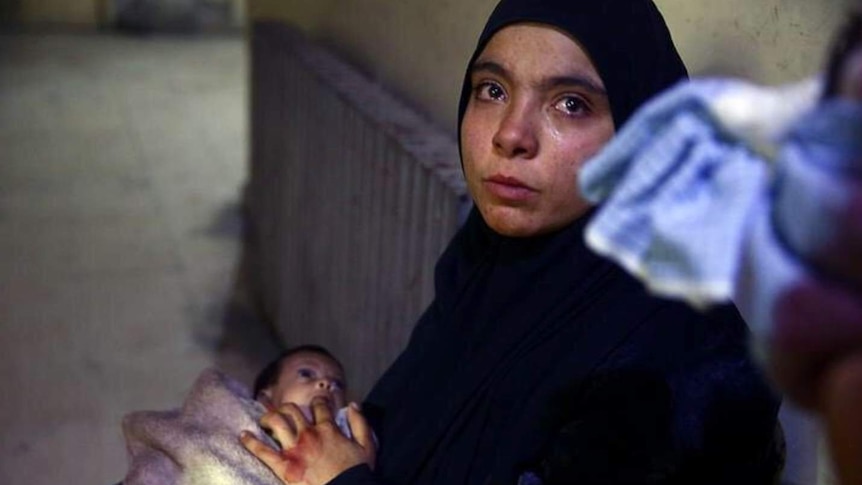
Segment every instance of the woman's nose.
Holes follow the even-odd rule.
[[[510,105],[499,125],[493,139],[494,149],[507,158],[531,158],[537,153],[539,144],[536,130],[537,124],[534,114],[528,106],[522,106]]]

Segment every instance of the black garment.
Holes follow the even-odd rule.
[[[651,0],[502,0],[491,15],[480,37],[468,67],[474,62],[492,36],[503,27],[516,23],[525,22],[539,23],[554,26],[574,37],[588,54],[603,82],[610,102],[615,126],[619,129],[635,110],[648,99],[677,82],[687,77],[687,71],[677,52],[663,18]],[[468,68],[462,88],[459,106],[459,127],[470,96],[470,72]]]
[[[547,483],[627,484],[632,483],[770,483],[777,463],[771,455],[778,403],[747,358],[745,325],[733,308],[723,308],[704,316],[685,306],[650,297],[638,283],[611,264],[592,254],[581,242],[583,219],[556,235],[524,241],[502,238],[490,231],[475,211],[437,266],[437,298],[417,325],[407,349],[374,388],[363,407],[381,441],[376,474],[382,484],[454,484],[515,483],[524,470],[534,470]],[[369,471],[352,470],[333,484],[371,483]]]
[[[747,331],[735,308],[722,308],[704,316],[681,304],[654,298],[623,271],[590,252],[581,241],[588,214],[556,233],[534,238],[507,238],[493,232],[475,209],[438,262],[435,275],[435,299],[417,324],[408,346],[369,394],[363,408],[381,443],[375,473],[362,466],[343,472],[331,485],[515,484],[526,470],[534,473],[546,483],[611,484],[679,483],[769,483],[776,470],[772,452],[778,402],[748,359],[746,348]],[[570,33],[591,56],[608,93],[616,127],[648,98],[686,75],[660,14],[649,0],[503,0],[489,19],[471,63],[494,33],[504,26],[523,21],[550,24]],[[458,114],[462,119],[471,90],[466,80]]]

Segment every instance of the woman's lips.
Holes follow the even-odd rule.
[[[487,190],[497,198],[508,201],[523,201],[535,196],[538,191],[516,178],[498,174],[484,179],[483,183]]]

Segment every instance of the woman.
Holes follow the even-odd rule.
[[[581,164],[599,150],[642,101],[687,75],[659,13],[649,0],[503,0],[491,15],[469,65],[459,107],[460,142],[464,172],[476,207],[436,265],[436,298],[419,321],[407,347],[370,393],[362,409],[380,442],[376,463],[369,429],[357,411],[351,414],[355,443],[337,436],[324,403],[314,405],[316,425],[308,424],[297,410],[288,406],[262,420],[287,450],[279,454],[244,436],[243,444],[287,482],[346,484],[625,483],[767,483],[773,479],[777,461],[771,456],[778,404],[746,358],[746,326],[732,307],[701,316],[682,305],[653,298],[620,270],[589,252],[582,243],[582,230],[592,210],[578,194],[575,181]]]

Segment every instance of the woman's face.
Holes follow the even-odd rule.
[[[597,152],[613,136],[614,128],[608,98],[601,80],[588,56],[572,38],[553,28],[536,24],[516,24],[502,29],[493,36],[471,67],[471,96],[462,121],[460,134],[464,169],[469,189],[478,208],[489,226],[500,234],[519,237],[539,235],[562,228],[582,215],[589,206],[577,190],[577,175],[584,161]]]

